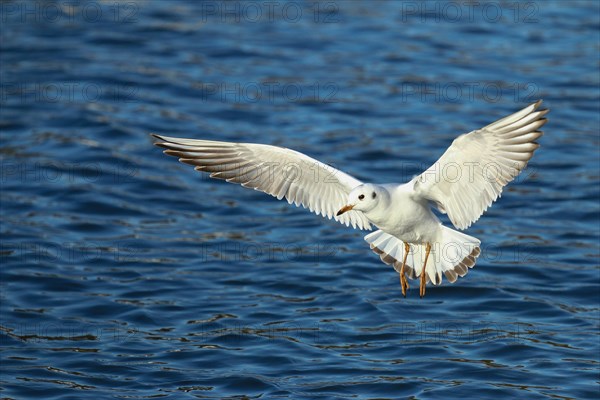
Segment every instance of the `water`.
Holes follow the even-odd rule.
[[[492,3],[486,8],[455,3],[374,2],[277,3],[270,12],[268,3],[114,2],[2,2],[2,140],[1,397],[14,399],[181,398],[467,398],[597,398],[599,375],[599,75],[599,5],[595,2]],[[148,133],[286,145],[343,169],[360,179],[393,182],[407,180],[437,159],[457,134],[480,127],[539,98],[552,110],[539,149],[527,170],[468,233],[483,240],[483,254],[474,270],[454,284],[431,288],[421,301],[414,282],[407,298],[401,298],[398,276],[372,253],[357,232],[256,192],[206,178],[154,148]]]

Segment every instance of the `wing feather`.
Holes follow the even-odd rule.
[[[459,136],[436,163],[414,179],[415,196],[431,201],[442,213],[447,213],[454,226],[459,229],[465,229],[478,219],[501,194],[503,187],[513,180],[525,167],[539,145],[535,141],[544,134],[538,129],[548,121],[545,117],[549,110],[536,111],[542,102],[539,101],[515,113],[499,120],[483,128]]]
[[[210,177],[224,180],[267,193],[280,200],[286,198],[289,204],[300,205],[319,215],[335,220],[346,225],[370,231],[371,227],[363,213],[356,211],[350,211],[338,216],[334,215],[344,205],[351,190],[363,183],[351,176],[296,151],[275,146],[249,143],[236,143],[168,137],[152,134],[159,140],[156,145],[165,149],[164,154],[178,157],[180,162],[194,166],[197,171],[210,173]]]

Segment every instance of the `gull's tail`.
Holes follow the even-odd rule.
[[[446,277],[450,283],[456,282],[456,278],[465,276],[470,268],[474,266],[477,258],[480,254],[480,241],[476,238],[443,226],[442,225],[438,235],[438,241],[431,244],[431,250],[426,267],[427,281],[437,285],[442,282],[442,272]],[[402,262],[405,252],[405,245],[403,241],[385,232],[379,230],[365,236],[364,240],[369,243],[372,250],[379,255],[383,262],[394,267],[395,271],[400,272]],[[425,244],[410,244],[410,250],[408,254],[405,269],[407,276],[412,279],[420,277],[425,259],[426,249]]]

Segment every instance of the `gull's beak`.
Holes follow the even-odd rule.
[[[355,205],[347,205],[343,207],[337,212],[336,216],[339,216],[343,214],[348,211],[352,210],[354,206]]]

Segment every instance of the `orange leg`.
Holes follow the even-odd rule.
[[[431,247],[430,243],[426,243],[426,252],[425,259],[422,271],[421,270],[420,289],[420,296],[422,299],[425,295],[426,281],[426,267],[428,258],[430,253]]]
[[[405,275],[405,267],[408,254],[410,250],[410,248],[409,244],[405,242],[404,245],[405,249],[405,253],[403,259],[401,268],[400,273],[400,280],[402,291],[403,296],[406,297],[406,292],[408,288],[409,290],[409,285]]]

